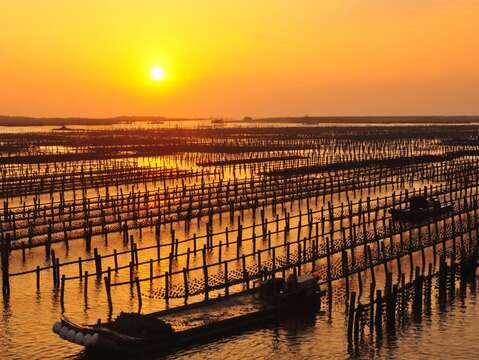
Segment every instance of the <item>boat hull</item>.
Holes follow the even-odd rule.
[[[160,353],[174,351],[189,346],[202,343],[229,336],[235,333],[271,325],[275,320],[279,320],[307,312],[314,313],[318,309],[321,295],[318,291],[302,297],[300,306],[292,307],[292,302],[297,301],[297,297],[287,296],[278,297],[277,303],[268,305],[257,311],[213,322],[174,333],[170,336],[150,339],[137,338],[107,329],[108,324],[103,325],[83,326],[76,324],[65,318],[54,325],[54,332],[66,340],[85,347],[87,352],[98,353],[138,353],[151,352]],[[177,311],[165,311],[168,315],[181,317],[181,313],[190,307],[187,306]],[[192,304],[191,308],[198,308],[208,312],[208,302],[206,305]],[[223,299],[224,305],[228,306],[228,299]],[[251,300],[255,299],[254,294],[250,294]]]
[[[419,222],[431,218],[437,217],[450,212],[454,210],[454,206],[450,203],[439,208],[425,209],[390,209],[389,211],[394,221]]]
[[[136,338],[126,338],[121,334],[105,331],[102,329],[86,328],[75,324],[71,322],[62,326],[68,327],[68,332],[75,331],[75,337],[59,335],[66,340],[72,343],[83,346],[87,352],[94,353],[141,353],[154,351],[155,353],[170,352],[189,346],[206,342],[231,335],[240,332],[263,326],[270,323],[278,318],[277,310],[269,309],[228,319],[177,333],[166,339],[152,339],[148,340]],[[90,337],[88,341],[79,343],[75,341],[76,334],[83,334],[83,339],[88,333]]]

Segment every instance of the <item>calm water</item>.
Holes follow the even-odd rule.
[[[398,329],[395,336],[386,336],[381,340],[364,338],[359,353],[355,353],[348,349],[345,324],[346,320],[344,307],[339,300],[334,304],[332,313],[322,312],[295,320],[283,321],[277,324],[265,324],[265,327],[187,349],[168,355],[148,354],[144,359],[277,359],[342,358],[396,358],[400,359],[433,358],[474,358],[479,350],[479,343],[476,339],[479,334],[479,310],[475,288],[469,285],[463,297],[458,293],[454,301],[443,312],[434,304],[430,315],[424,315],[420,323],[411,322]],[[42,275],[42,289],[38,293],[35,289],[35,276],[23,276],[12,280],[12,294],[9,302],[3,304],[0,326],[0,359],[60,359],[65,358],[90,359],[82,352],[82,348],[62,340],[51,331],[52,324],[60,318],[62,312],[59,303],[59,291],[51,289],[51,273]],[[107,319],[107,307],[103,284],[90,278],[88,303],[84,302],[82,284],[76,281],[68,282],[65,301],[65,316],[82,323],[94,323],[98,318]],[[137,303],[134,290],[130,291],[128,287],[113,288],[114,315],[121,311],[136,311]],[[163,301],[143,297],[143,312],[148,313],[163,308]],[[69,254],[65,259],[74,259],[83,249],[82,241],[71,241]],[[27,259],[40,259],[44,250],[39,247],[30,252]],[[18,269],[23,268],[17,255],[12,265]],[[60,255],[63,244],[57,244],[56,251]],[[119,245],[112,238],[109,247]],[[124,280],[127,274],[120,274],[117,280]],[[180,301],[172,301],[171,306],[181,305]],[[144,236],[148,240],[153,233],[146,232]],[[148,292],[148,285],[142,285],[143,292]],[[101,254],[106,252],[97,241]],[[377,284],[383,284],[383,279],[379,276]],[[368,277],[365,273],[364,282],[368,284]],[[339,281],[335,287],[340,288],[343,284]],[[147,240],[142,245],[149,244]]]
[[[253,331],[247,332],[165,356],[150,354],[143,358],[148,359],[278,359],[342,358],[415,359],[419,358],[432,359],[453,359],[476,358],[479,348],[478,335],[479,310],[476,294],[468,288],[467,295],[463,300],[459,297],[443,312],[433,306],[432,315],[424,315],[420,323],[409,323],[398,329],[395,336],[386,336],[381,340],[364,338],[359,353],[352,353],[346,342],[345,318],[341,308],[336,308],[330,317],[325,313],[294,321],[285,321],[278,324]],[[47,301],[31,300],[18,298],[14,300],[19,305],[4,309],[1,327],[3,335],[0,341],[0,359],[59,359],[63,358],[88,359],[89,357],[82,353],[79,347],[60,340],[57,336],[51,333],[47,319],[54,321],[60,310],[53,305],[46,306]],[[14,310],[22,308],[20,312]]]
[[[74,130],[100,130],[123,129],[166,129],[183,128],[196,129],[200,128],[245,127],[249,128],[264,127],[302,127],[306,126],[311,127],[366,127],[370,126],[391,127],[437,126],[478,126],[479,123],[467,123],[467,124],[451,122],[442,124],[420,123],[387,123],[383,124],[365,123],[321,123],[312,125],[299,123],[261,122],[226,121],[221,124],[212,123],[211,120],[202,120],[183,120],[179,121],[171,120],[166,120],[161,123],[136,122],[132,123],[122,123],[110,125],[68,125],[68,128]],[[43,125],[41,126],[0,126],[0,133],[50,132],[60,127],[58,126]]]
[[[362,358],[411,359],[421,358],[442,359],[452,359],[476,358],[479,351],[479,311],[475,292],[469,288],[464,299],[459,296],[443,313],[436,306],[430,315],[424,315],[421,323],[410,323],[398,330],[395,336],[386,336],[381,340],[364,338],[359,353],[351,352],[347,345],[344,308],[336,303],[331,314],[319,313],[305,318],[267,325],[263,328],[247,332],[164,356],[149,354],[147,359],[263,359]],[[0,359],[42,359],[87,358],[80,347],[62,340],[50,330],[63,313],[59,303],[59,291],[52,288],[51,272],[42,274],[42,287],[40,291],[35,290],[35,277],[30,275],[14,278],[11,283],[12,292],[9,302],[3,304],[0,325]],[[90,278],[88,302],[84,301],[82,284],[77,281],[68,282],[65,297],[65,315],[80,323],[94,323],[98,318],[107,319],[107,306],[103,283]],[[134,292],[126,287],[113,288],[114,316],[120,311],[135,311],[138,305]],[[28,270],[38,264],[43,265],[44,249],[40,247],[27,251],[27,261],[23,264],[19,250],[12,255],[12,271]],[[72,260],[85,255],[83,240],[71,241],[69,252],[61,243],[53,246],[61,261]],[[101,254],[111,253],[113,248],[122,249],[119,234],[110,234],[108,246],[100,238],[94,239],[92,247],[98,247]],[[144,297],[143,302],[143,312],[157,311],[163,307],[163,302]],[[0,128],[0,132],[50,131],[55,127]],[[153,229],[145,229],[139,246],[146,246],[154,243]],[[181,239],[187,237],[180,223],[176,229],[177,237]],[[141,253],[140,261],[156,256],[153,251]],[[129,276],[124,270],[113,281],[123,281]],[[246,212],[244,225],[251,225],[250,213]],[[147,277],[148,268],[139,270],[139,277]],[[76,268],[64,271],[68,275],[76,275]],[[228,223],[224,222],[215,230],[223,230]],[[163,264],[155,273],[162,273],[166,270]],[[390,194],[393,189],[388,189],[378,196]],[[168,238],[169,234],[165,229],[162,238]],[[82,270],[94,270],[91,264]],[[273,238],[273,242],[280,242],[282,237]],[[200,234],[205,228],[205,219],[202,223]],[[148,292],[148,285],[143,285],[143,292]],[[293,209],[292,215],[297,214],[300,209]],[[46,194],[42,201],[49,201]],[[182,303],[172,302],[173,307]],[[154,289],[159,284],[151,284]],[[224,256],[232,255],[225,251]],[[138,240],[138,233],[133,233]]]
[[[352,358],[365,359],[369,358],[388,359],[455,359],[476,358],[479,350],[478,332],[479,310],[476,294],[468,290],[466,299],[458,299],[442,314],[436,307],[430,316],[425,315],[420,323],[410,323],[398,330],[395,336],[384,336],[382,341],[366,338],[358,354],[348,349],[343,313],[334,312],[330,320],[328,315],[319,315],[307,321],[300,321],[281,324],[270,329],[243,334],[224,341],[198,347],[167,357],[169,359],[247,359],[260,358],[269,359]]]

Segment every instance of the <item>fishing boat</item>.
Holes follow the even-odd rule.
[[[421,196],[416,196],[409,199],[409,207],[401,209],[395,208],[389,210],[393,220],[412,222],[418,222],[430,218],[436,217],[454,210],[454,202],[442,202],[436,199],[431,199]]]
[[[67,127],[66,125],[62,125],[61,127],[52,129],[54,131],[71,131],[72,129]]]
[[[53,331],[65,340],[85,347],[87,351],[100,352],[143,352],[148,351],[167,352],[212,339],[227,336],[232,333],[264,325],[279,318],[317,309],[321,296],[318,284],[318,274],[310,274],[297,277],[292,274],[286,282],[283,278],[276,278],[261,282],[257,288],[235,294],[149,314],[122,313],[113,321],[103,323],[99,321],[94,325],[79,325],[64,317],[53,325]]]
[[[225,125],[225,120],[223,119],[214,119],[210,121],[212,122],[211,123],[213,127],[220,127]]]

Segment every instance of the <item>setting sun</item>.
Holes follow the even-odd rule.
[[[164,78],[165,77],[165,73],[163,69],[159,67],[153,67],[151,70],[151,79],[154,80],[160,80]]]

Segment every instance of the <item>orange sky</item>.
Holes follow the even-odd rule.
[[[43,116],[106,116],[121,115],[214,116],[230,117],[294,115],[437,114],[479,114],[479,1],[471,0],[293,0],[234,0],[174,1],[152,0],[24,0],[0,2],[0,114]],[[167,75],[164,80],[155,82],[149,77],[152,66],[162,67]]]

